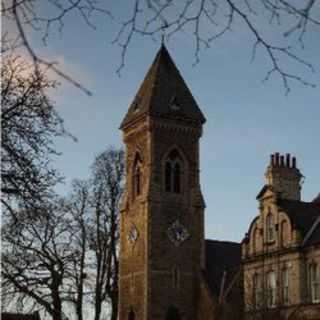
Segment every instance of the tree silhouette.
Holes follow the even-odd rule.
[[[94,20],[98,13],[114,21],[122,21],[118,26],[118,32],[112,42],[120,46],[121,54],[121,61],[117,72],[119,73],[124,66],[129,45],[139,36],[154,39],[166,33],[166,38],[170,38],[177,33],[187,33],[194,43],[195,63],[199,62],[201,50],[209,47],[214,44],[218,44],[218,40],[233,32],[235,37],[240,25],[244,27],[247,33],[252,38],[252,60],[258,54],[265,59],[266,63],[270,68],[266,71],[265,82],[275,75],[279,76],[287,93],[289,92],[291,82],[297,82],[309,86],[314,86],[307,79],[299,74],[291,72],[291,63],[299,64],[310,71],[314,71],[313,66],[307,61],[303,59],[303,55],[297,52],[297,43],[303,50],[305,36],[313,27],[316,31],[320,29],[319,0],[304,0],[298,1],[276,0],[225,0],[221,1],[211,0],[166,0],[162,1],[154,0],[137,0],[129,2],[122,10],[118,11],[109,3],[103,1],[87,0],[66,1],[48,0],[9,0],[3,2],[1,12],[4,18],[14,22],[17,30],[17,37],[13,39],[14,46],[23,46],[35,64],[37,71],[40,66],[45,66],[87,93],[92,94],[76,80],[61,70],[57,64],[42,57],[30,39],[29,30],[33,29],[42,35],[43,44],[46,44],[51,31],[57,29],[62,33],[65,22],[73,14],[78,15],[90,28],[95,29]],[[265,32],[267,28],[278,39],[273,39]],[[11,36],[4,30],[5,43]]]

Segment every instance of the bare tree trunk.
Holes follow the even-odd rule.
[[[112,309],[111,316],[111,320],[117,320],[118,312],[118,294],[116,291],[116,293],[113,297],[112,295],[111,302]]]
[[[62,306],[59,289],[60,289],[61,283],[62,282],[58,274],[55,273],[55,271],[53,271],[51,290],[52,290],[51,296],[52,296],[53,311],[53,315],[52,313],[53,320],[62,320]]]
[[[101,300],[101,292],[99,287],[98,286],[96,290],[95,305],[95,311],[94,320],[100,320],[101,310],[102,301]]]

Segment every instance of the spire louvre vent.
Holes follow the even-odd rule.
[[[170,105],[169,106],[172,111],[179,111],[181,110],[181,106],[176,96],[173,96],[173,97],[170,102]]]

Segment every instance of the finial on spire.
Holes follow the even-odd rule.
[[[163,32],[162,31],[161,38],[161,46],[165,45],[164,44],[164,42],[165,38],[164,40],[165,36]]]
[[[161,28],[161,46],[164,46],[165,38],[165,30],[168,26],[167,22],[165,21],[163,21]]]

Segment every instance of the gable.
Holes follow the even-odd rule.
[[[262,189],[260,191],[256,197],[257,200],[260,200],[262,198],[266,198],[271,197],[276,195],[276,194],[272,187],[268,185],[264,185]]]

